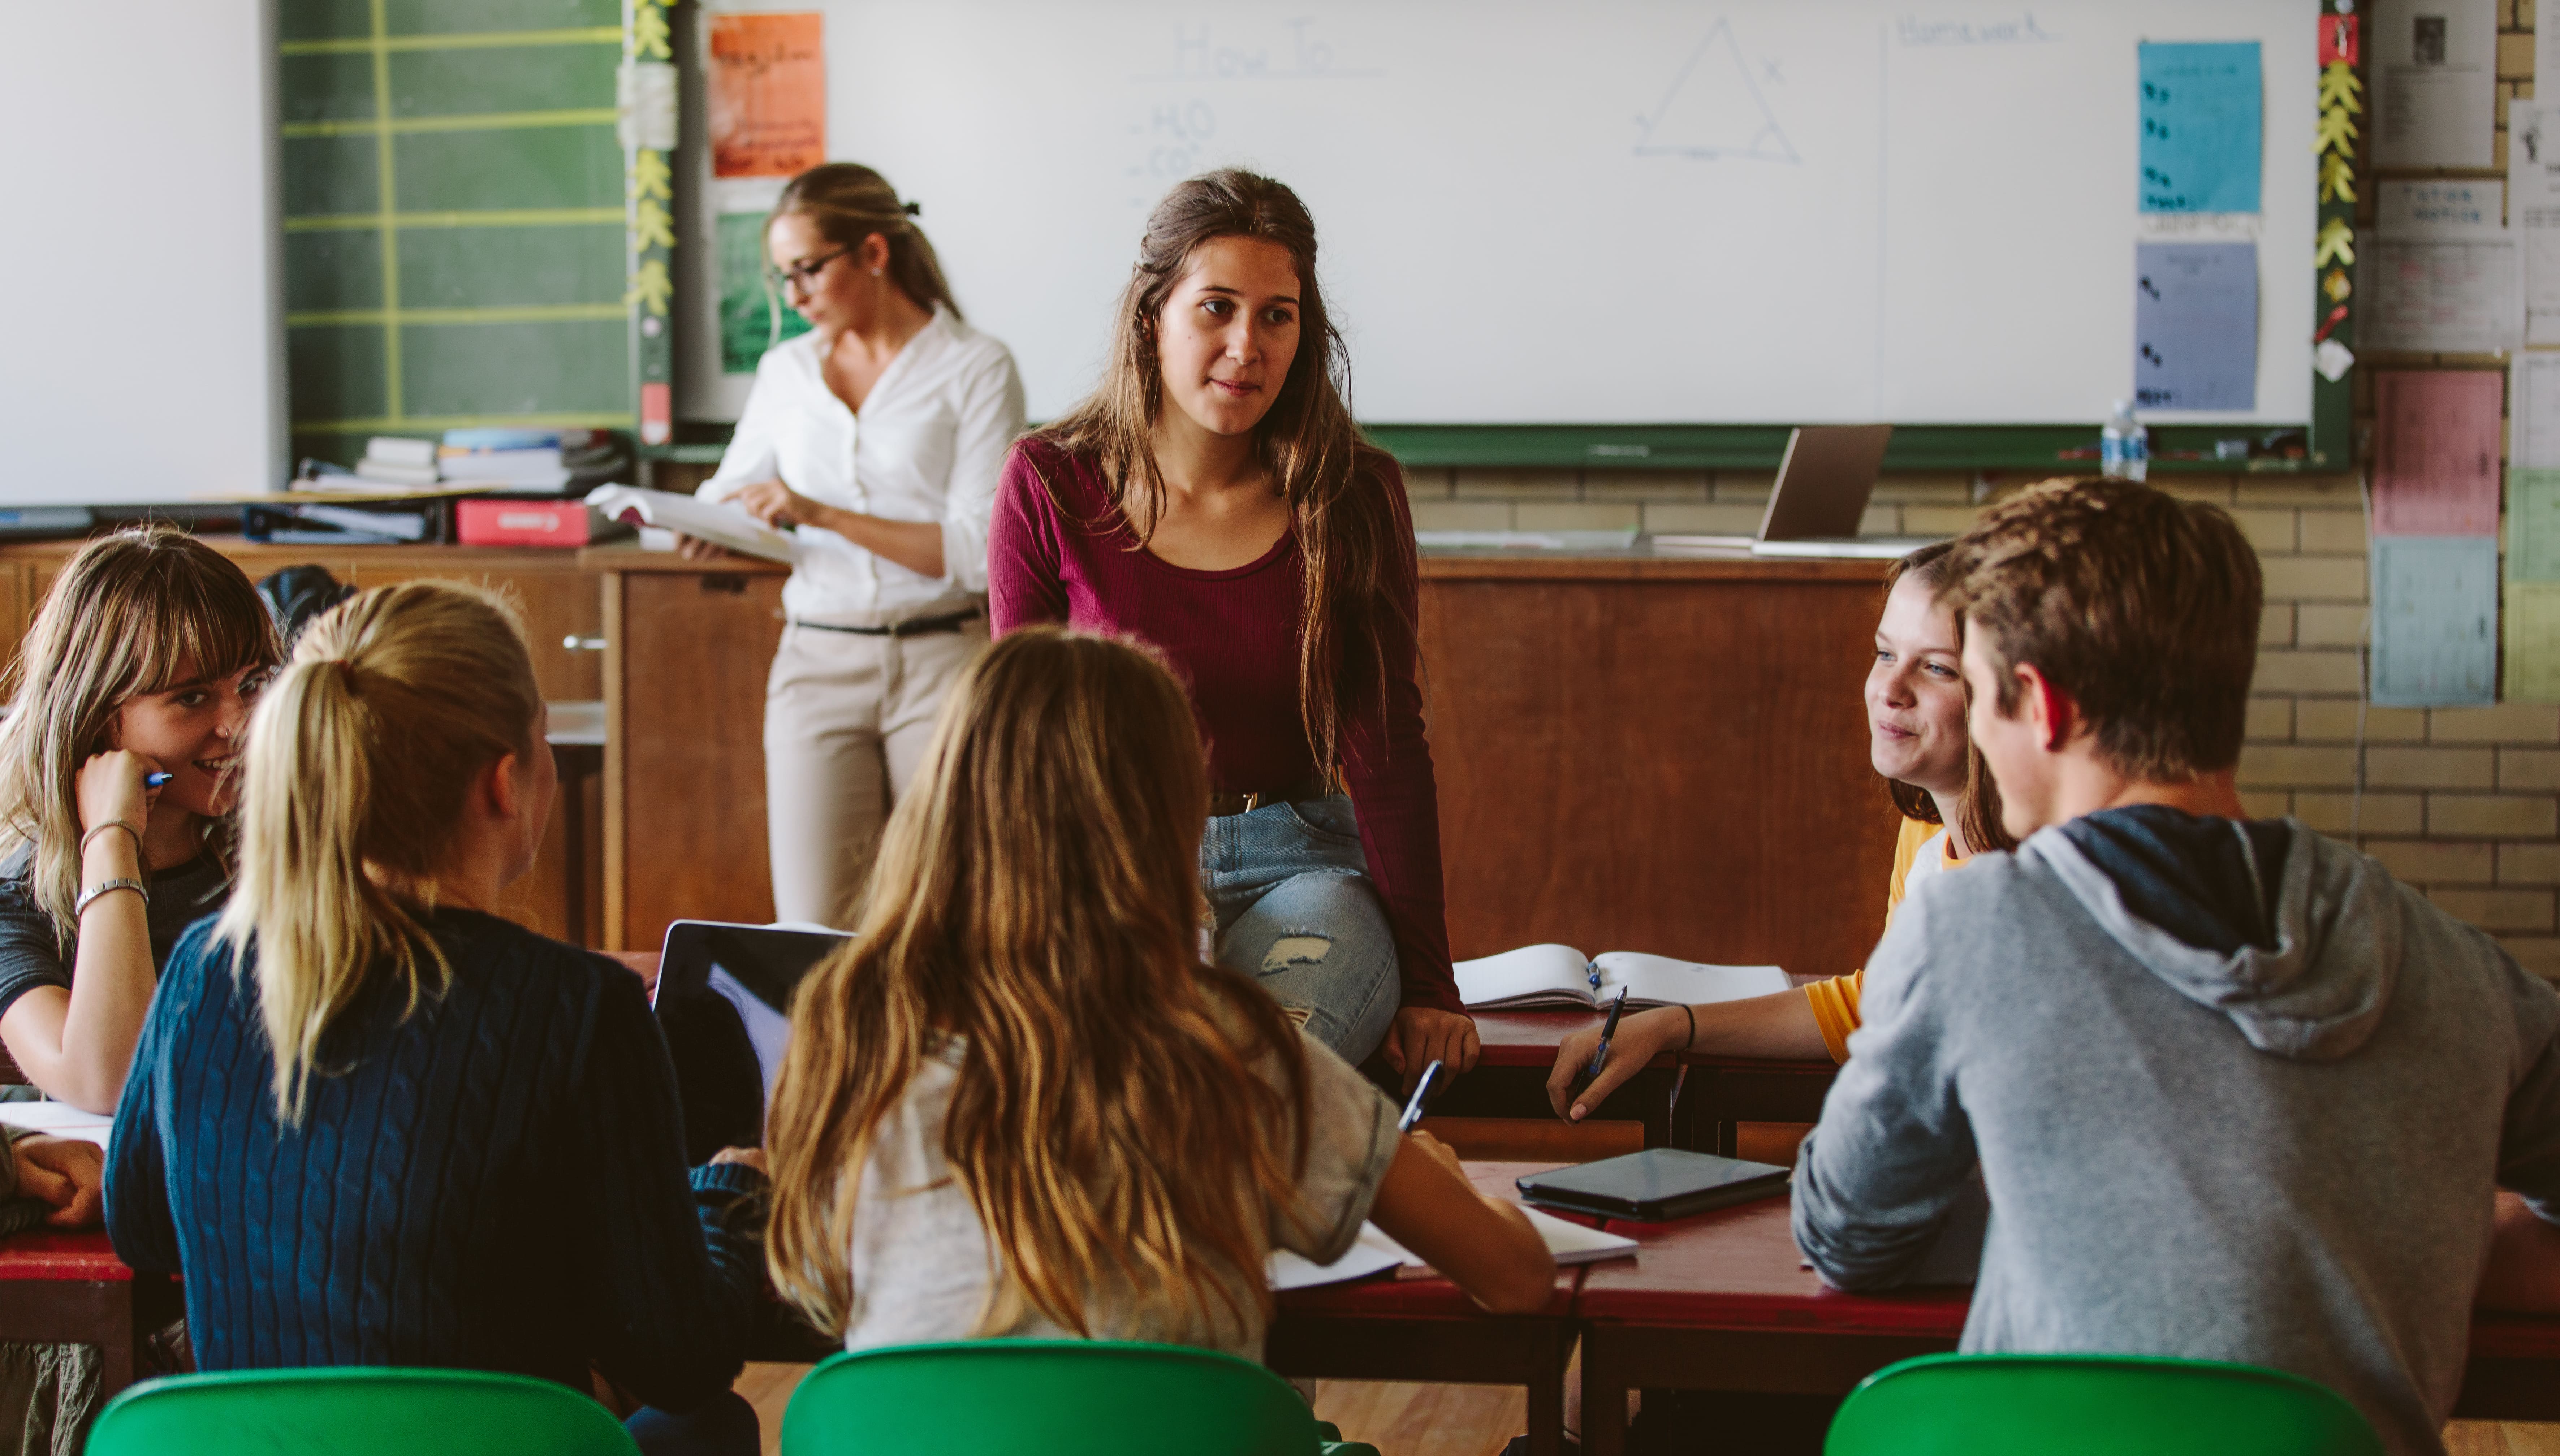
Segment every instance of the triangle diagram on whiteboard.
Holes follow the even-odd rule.
[[[1705,159],[1734,158],[1790,163],[1801,162],[1751,77],[1728,22],[1720,19],[1690,54],[1650,115],[1638,118],[1642,136],[1635,149],[1637,155],[1668,155]]]

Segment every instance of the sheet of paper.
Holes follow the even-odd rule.
[[[1350,1251],[1330,1264],[1317,1265],[1303,1256],[1287,1250],[1272,1250],[1266,1258],[1266,1281],[1273,1290],[1282,1291],[1364,1278],[1420,1260],[1372,1223],[1364,1221]]]
[[[2371,701],[2378,705],[2410,707],[2485,704],[2493,701],[2497,652],[2498,561],[2495,537],[2378,537],[2372,544],[2373,625]]]
[[[1635,1255],[1640,1247],[1638,1240],[1571,1221],[1536,1208],[1519,1205],[1540,1236],[1558,1266],[1582,1264]]]
[[[2526,469],[2510,464],[2507,471],[2506,571],[2508,581],[2560,582],[2560,469]]]
[[[2363,41],[2372,77],[2373,162],[2380,167],[2488,167],[2493,165],[2494,94],[2497,34],[2496,0],[2376,0]]]
[[[91,1113],[66,1103],[54,1101],[0,1101],[0,1122],[57,1136],[90,1142],[103,1149],[107,1147],[113,1118],[109,1116]]]
[[[2517,238],[2521,275],[2520,289],[2525,315],[2525,344],[2560,344],[2560,101],[2542,102],[2510,101],[2509,142],[2509,215]],[[2560,22],[2551,29],[2560,34]]]
[[[2373,531],[2378,536],[2480,536],[2494,540],[2498,528],[2500,437],[2504,377],[2496,371],[2380,371],[2374,376],[2375,433],[2372,484]]]
[[[2560,86],[2560,25],[2541,25],[2537,13],[2535,36],[2535,96],[2548,96],[2556,94],[2550,87]]]
[[[2139,50],[2141,138],[2141,210],[2155,213],[2248,214],[2260,212],[2262,109],[2260,45],[2254,42],[2141,43]]]
[[[826,161],[826,94],[821,12],[793,13],[731,13],[711,15],[707,41],[707,111],[715,177],[790,177]]]
[[[2560,582],[2509,580],[2505,590],[2505,646],[2503,696],[2509,701],[2560,702]]]
[[[2145,409],[2254,409],[2257,363],[2258,272],[2255,243],[2137,243],[2135,402]]]
[[[2410,241],[2495,241],[2502,236],[2505,183],[2497,180],[2461,180],[2384,181],[2375,185],[2376,233],[2386,239]]]
[[[2364,305],[2358,328],[2357,349],[2463,353],[2505,353],[2521,343],[2522,321],[2516,246],[2507,239],[2467,242],[2413,242],[2377,238],[2362,244],[2357,263],[2357,295]]]
[[[2510,468],[2560,468],[2560,354],[2528,351],[2516,355],[2510,365],[2507,455]]]

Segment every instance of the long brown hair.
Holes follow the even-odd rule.
[[[2013,850],[2017,842],[2002,827],[2000,794],[1981,751],[1967,734],[1966,743],[1966,775],[1958,833],[1970,853]],[[1935,596],[1949,583],[1954,541],[1943,541],[1924,546],[1896,561],[1887,569],[1884,588],[1887,598],[1904,575],[1913,576]],[[1916,785],[1887,777],[1884,781],[1890,801],[1904,817],[1930,823],[1943,822],[1933,794]],[[1957,625],[1960,645],[1965,624],[1959,615]]]
[[[296,641],[291,662],[260,700],[249,733],[239,881],[215,931],[240,963],[254,938],[257,1000],[274,1060],[272,1091],[281,1120],[298,1123],[321,1039],[371,979],[389,975],[404,988],[409,1006],[444,985],[451,968],[421,919],[434,900],[414,888],[434,875],[449,851],[473,778],[504,755],[544,752],[536,726],[543,708],[518,614],[495,593],[457,581],[425,580],[377,588],[354,597],[309,623]]]
[[[87,757],[107,749],[110,726],[127,700],[174,687],[183,671],[211,679],[277,662],[282,651],[272,617],[240,567],[186,532],[156,523],[118,531],[81,546],[58,573],[8,675],[12,710],[0,731],[0,852],[32,846],[29,878],[36,900],[53,922],[59,944],[67,948],[75,932],[81,827],[76,792],[77,775]],[[227,820],[207,824],[207,849],[225,854],[230,829]]]
[[[962,315],[945,278],[932,244],[912,219],[922,211],[918,203],[900,201],[893,187],[876,170],[854,162],[833,162],[804,171],[787,184],[764,226],[767,233],[775,219],[796,214],[809,218],[824,238],[841,247],[859,248],[873,233],[882,237],[888,248],[887,277],[910,299],[929,313],[938,303],[958,319]],[[777,298],[771,311],[778,330],[782,309]]]
[[[1364,701],[1382,701],[1386,687],[1379,628],[1390,615],[1411,629],[1410,612],[1389,582],[1414,573],[1415,542],[1390,494],[1398,478],[1392,459],[1363,438],[1348,405],[1349,353],[1327,307],[1318,276],[1316,227],[1300,199],[1283,183],[1242,170],[1224,169],[1187,180],[1172,190],[1151,215],[1119,309],[1104,377],[1093,395],[1035,437],[1096,462],[1121,521],[1146,520],[1141,547],[1164,515],[1167,485],[1151,445],[1165,403],[1156,332],[1163,309],[1198,247],[1219,238],[1237,237],[1275,243],[1291,253],[1300,285],[1301,336],[1286,379],[1253,436],[1255,452],[1288,503],[1304,575],[1299,695],[1302,721],[1319,767],[1330,776],[1340,769],[1344,721]],[[1063,514],[1075,514],[1051,481],[1047,483]]]
[[[856,1298],[849,1265],[860,1184],[880,1125],[946,1035],[965,1047],[941,1144],[1002,1264],[981,1333],[1017,1325],[1027,1302],[1059,1326],[1090,1335],[1084,1309],[1093,1290],[1112,1289],[1139,1306],[1214,1318],[1240,1273],[1260,1292],[1267,1201],[1286,1199],[1303,1169],[1308,1096],[1304,1048],[1276,1002],[1239,975],[1200,962],[1196,858],[1207,797],[1204,757],[1184,689],[1157,659],[1129,643],[1049,627],[1012,632],[974,661],[949,692],[915,783],[890,815],[859,936],[803,979],[768,1122],[774,1193],[766,1255],[776,1285],[822,1328],[841,1331]]]

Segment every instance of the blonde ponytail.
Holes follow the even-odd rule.
[[[381,588],[356,596],[313,622],[298,640],[290,663],[260,700],[247,736],[237,886],[215,931],[243,964],[252,943],[260,1014],[274,1056],[273,1090],[280,1119],[298,1124],[325,1033],[377,976],[394,975],[407,994],[405,1013],[446,985],[451,969],[421,918],[434,908],[430,884],[450,848],[472,779],[504,754],[538,751],[536,726],[542,706],[518,618],[501,597],[451,581],[421,581]]]

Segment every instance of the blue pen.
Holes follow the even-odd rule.
[[[1602,1070],[1608,1057],[1615,1030],[1618,1025],[1628,997],[1629,988],[1623,986],[1612,1006],[1594,1056],[1587,1069],[1586,1076],[1596,1078]]]
[[[1427,1099],[1443,1067],[1442,1060],[1434,1059],[1426,1067],[1417,1081],[1417,1086],[1399,1118],[1398,1133],[1409,1132],[1421,1118]]]
[[[146,772],[144,781],[146,788],[160,788],[173,779],[174,773],[162,771]]]

